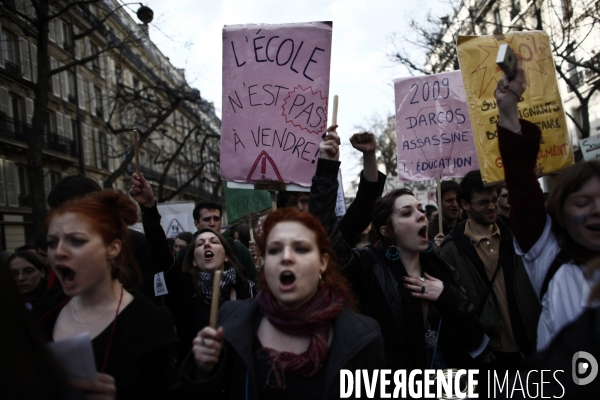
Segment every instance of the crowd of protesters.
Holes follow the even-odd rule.
[[[470,172],[459,182],[445,181],[439,186],[441,205],[426,209],[409,189],[396,189],[382,196],[386,178],[377,168],[375,137],[369,132],[351,136],[351,145],[362,153],[364,166],[356,198],[342,218],[335,217],[340,144],[335,125],[329,128],[319,148],[320,154],[310,192],[279,192],[278,209],[267,216],[252,241],[248,224],[223,231],[221,204],[201,201],[192,212],[197,232],[183,232],[168,242],[150,183],[141,175],[133,174],[129,193],[102,189],[94,180],[81,176],[68,176],[56,184],[47,199],[52,210],[46,221],[45,240],[33,246],[23,246],[1,260],[0,372],[7,382],[0,391],[7,398],[67,398],[68,391],[80,390],[89,398],[161,398],[298,399],[339,397],[341,369],[374,371],[386,368],[393,370],[469,368],[515,374],[520,370],[568,368],[573,354],[581,350],[600,358],[600,187],[600,161],[579,162],[560,173],[546,203],[535,172],[541,132],[537,126],[519,118],[517,103],[526,86],[524,70],[519,66],[514,80],[500,79],[495,94],[499,110],[498,141],[505,172],[505,186],[484,186],[479,170]],[[70,380],[44,344],[71,338],[89,332],[97,374],[96,379]],[[599,391],[599,382],[584,386],[564,381],[565,398],[581,398]],[[217,328],[209,326],[212,300],[220,304]],[[213,299],[213,278],[218,270],[223,272],[217,299]],[[128,228],[137,221],[140,210],[144,235]],[[157,294],[157,276],[166,293]],[[360,235],[370,228],[370,242]]]

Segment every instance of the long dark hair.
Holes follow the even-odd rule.
[[[392,221],[392,215],[394,211],[394,205],[397,198],[406,195],[415,196],[411,190],[404,188],[400,188],[390,192],[376,201],[373,208],[372,219],[372,228],[375,232],[378,238],[380,243],[384,243],[385,247],[395,245],[394,240],[383,235],[380,228],[385,225],[390,232],[394,232]]]
[[[598,253],[583,246],[575,241],[568,232],[564,211],[564,207],[567,197],[572,193],[580,190],[582,186],[594,177],[600,178],[600,161],[591,161],[587,162],[579,162],[561,172],[556,181],[554,188],[550,194],[547,204],[547,211],[552,220],[552,229],[562,250],[567,253],[567,256],[578,264],[583,264],[594,257],[598,255]]]
[[[0,392],[9,399],[64,399],[68,397],[68,388],[66,375],[51,354],[38,330],[23,304],[23,299],[19,293],[16,285],[3,261],[0,261],[0,302],[0,365],[0,376],[2,376],[2,388]]]
[[[6,262],[7,265],[10,266],[10,262],[17,258],[20,258],[26,261],[40,271],[44,273],[44,276],[41,278],[37,288],[33,289],[33,292],[41,288],[44,288],[47,281],[48,273],[48,267],[40,257],[36,253],[25,250],[20,251],[16,251],[10,255]]]
[[[194,252],[196,247],[195,242],[197,238],[201,233],[208,232],[215,234],[224,248],[225,254],[229,260],[224,264],[223,271],[233,268],[236,273],[237,279],[242,281],[246,286],[248,283],[247,275],[243,267],[237,258],[233,249],[223,235],[216,231],[210,228],[202,228],[195,233],[193,238],[189,245],[188,249],[185,255],[182,267],[182,273],[189,275],[194,283],[197,293],[201,296],[201,291],[198,285],[195,273],[196,267],[193,266]]]

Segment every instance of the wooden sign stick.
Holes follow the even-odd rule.
[[[439,233],[443,233],[443,225],[442,206],[441,185],[441,179],[439,176],[436,178],[437,182],[437,197],[438,209],[439,229]]]
[[[337,125],[338,104],[338,99],[339,99],[338,95],[334,95],[333,104],[332,124],[333,125]]]
[[[133,134],[134,136],[133,140],[134,142],[135,162],[136,168],[136,172],[138,176],[141,176],[140,159],[139,147],[138,132],[137,130],[133,130]]]
[[[250,217],[248,217],[248,223],[249,229],[250,239],[253,243],[255,240],[254,235],[252,222],[252,218]],[[258,264],[258,258],[254,253],[253,257],[253,261],[255,266],[259,265]]]
[[[220,269],[214,272],[213,285],[212,297],[211,302],[211,310],[209,322],[209,326],[214,329],[216,329],[218,312],[219,305],[220,299],[220,285],[222,273]]]
[[[272,211],[278,210],[277,209],[277,205],[275,191],[273,190],[272,190],[268,192],[270,192],[270,197],[272,205]]]

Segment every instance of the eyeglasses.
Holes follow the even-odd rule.
[[[470,202],[480,207],[487,207],[490,203],[497,204],[499,200],[499,197],[496,197],[491,200],[483,200],[476,202]]]
[[[35,271],[34,269],[29,268],[22,271],[13,270],[12,269],[11,274],[16,280],[21,275],[26,278],[32,275]]]
[[[290,207],[297,206],[299,202],[302,206],[306,207],[309,203],[309,198],[306,196],[298,198],[297,197],[293,197],[289,198],[286,204],[287,207]]]

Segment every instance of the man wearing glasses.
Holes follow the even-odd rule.
[[[510,205],[508,202],[508,191],[506,185],[502,184],[497,186],[497,190],[499,191],[498,204],[498,215],[507,219],[504,221],[508,221],[508,218],[510,210]]]
[[[461,207],[468,214],[468,219],[456,225],[442,244],[441,257],[458,270],[461,285],[465,287],[470,300],[474,306],[474,312],[482,324],[490,340],[487,351],[483,352],[480,361],[498,372],[517,369],[523,358],[535,350],[537,325],[540,311],[540,306],[523,265],[522,259],[515,253],[512,235],[507,224],[497,217],[499,199],[495,187],[484,187],[479,169],[478,170],[469,172],[461,182],[459,187],[458,200]]]

